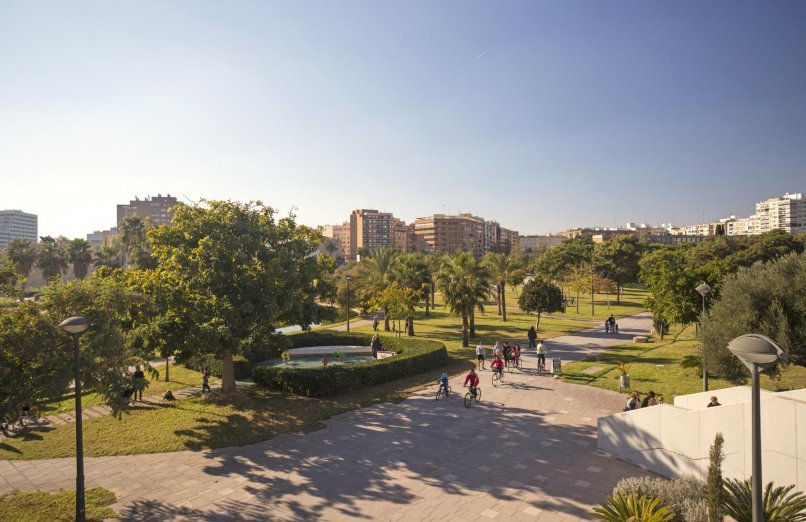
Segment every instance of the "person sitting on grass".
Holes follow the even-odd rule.
[[[479,378],[477,373],[476,373],[474,368],[471,368],[465,379],[464,384],[465,388],[469,386],[469,390],[474,398],[476,395],[476,389],[479,383]]]
[[[491,367],[492,371],[497,372],[500,374],[503,374],[504,363],[502,359],[498,356],[496,355],[491,363]]]
[[[447,373],[442,373],[441,377],[437,380],[439,385],[443,390],[446,395],[447,396],[449,392],[448,387],[448,377]]]

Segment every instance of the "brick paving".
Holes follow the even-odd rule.
[[[614,392],[564,383],[547,375],[537,376],[531,359],[524,370],[507,373],[504,384],[494,389],[490,372],[481,372],[482,401],[466,410],[459,392],[435,402],[435,388],[424,390],[397,404],[384,403],[332,417],[321,431],[305,434],[285,434],[255,445],[209,451],[91,458],[85,460],[87,487],[103,486],[117,493],[118,503],[114,506],[123,520],[251,521],[266,520],[530,520],[590,520],[590,506],[604,497],[621,477],[649,474],[643,470],[596,452],[596,418],[621,410],[623,398]],[[0,461],[0,494],[15,490],[54,490],[74,487],[74,458],[37,461]],[[450,382],[454,392],[462,390],[460,380]]]

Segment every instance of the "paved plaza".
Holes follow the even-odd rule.
[[[547,375],[536,375],[533,355],[522,372],[507,373],[504,385],[492,388],[490,371],[481,372],[482,402],[465,409],[458,379],[450,381],[455,394],[435,402],[435,387],[418,392],[398,404],[381,404],[336,416],[320,431],[304,434],[286,434],[258,444],[220,450],[86,459],[87,487],[103,486],[115,492],[119,501],[114,507],[124,520],[245,520],[588,520],[591,505],[605,497],[621,477],[647,474],[643,470],[596,452],[596,419],[621,410],[625,397],[605,390],[563,383]],[[43,461],[0,461],[0,492],[37,489],[50,490],[74,487],[75,459],[55,459]],[[649,319],[641,316],[622,321],[622,334],[631,320],[636,330]],[[601,334],[601,344],[623,342]]]

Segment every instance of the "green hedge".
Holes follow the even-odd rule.
[[[253,379],[257,383],[270,388],[296,394],[314,397],[323,397],[363,388],[433,370],[447,363],[448,355],[445,345],[439,342],[415,339],[398,339],[391,337],[381,337],[383,350],[395,351],[398,355],[380,360],[348,365],[308,368],[282,368],[262,366],[255,367],[253,371]],[[369,344],[370,336],[365,334],[350,334],[338,332],[312,332],[289,336],[296,347],[324,345],[342,345]]]
[[[201,371],[206,367],[210,370],[211,374],[220,378],[222,375],[222,361],[221,357],[213,354],[204,354],[202,355],[195,355],[184,361],[183,362],[184,366],[192,370]],[[238,355],[233,355],[233,361],[235,380],[246,379],[252,376],[252,364],[245,357]]]

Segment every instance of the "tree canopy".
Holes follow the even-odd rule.
[[[542,314],[546,313],[563,312],[565,308],[561,289],[545,279],[537,278],[528,282],[523,288],[519,297],[519,306],[524,312],[536,314],[536,331],[539,330],[539,324]]]

